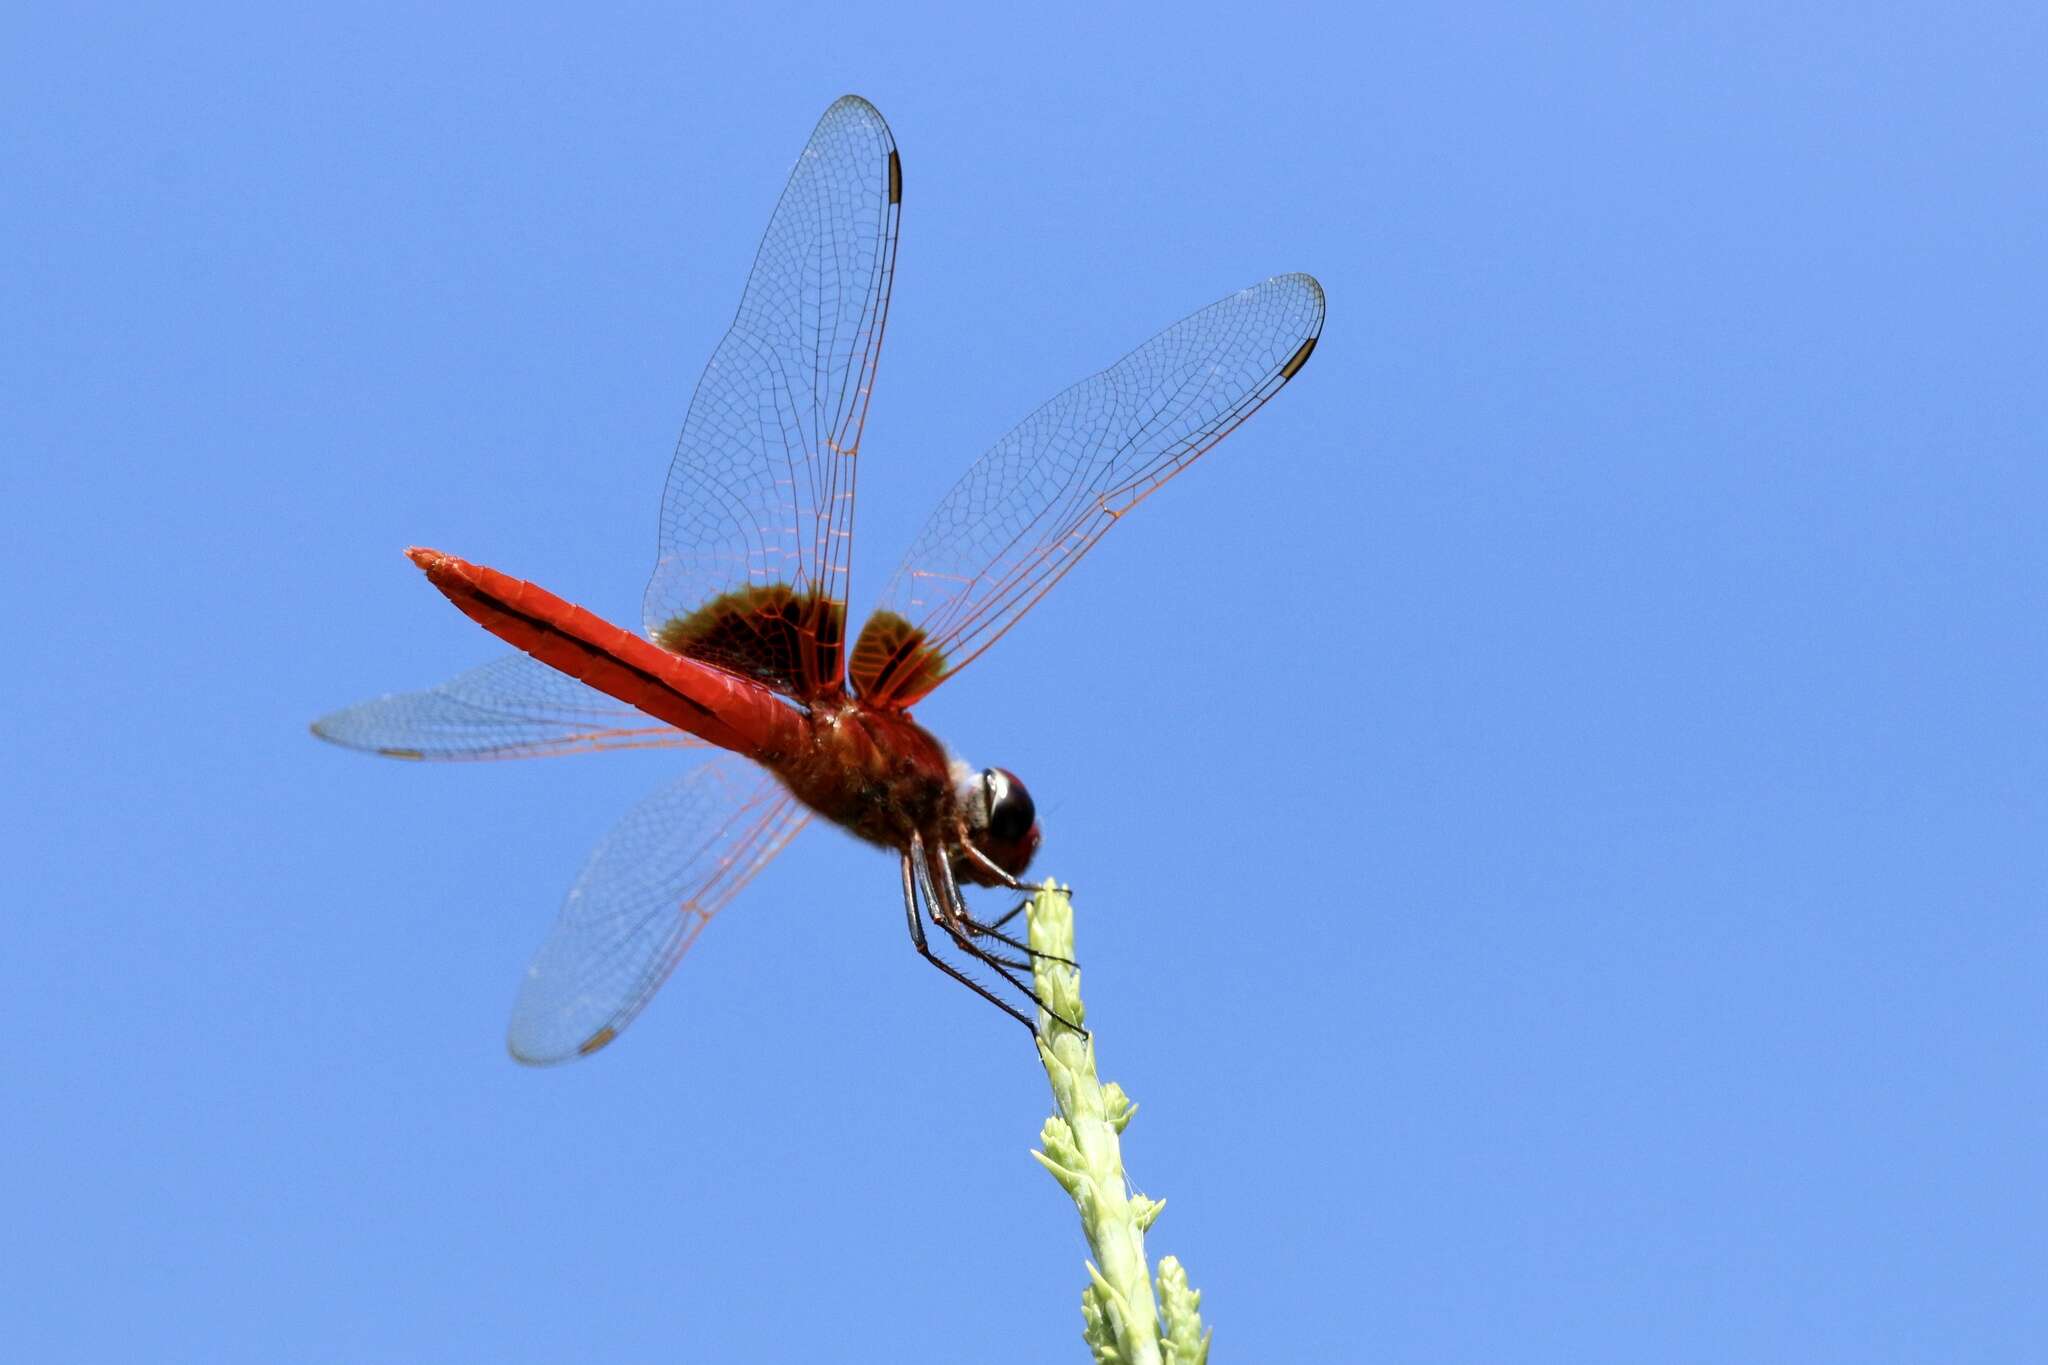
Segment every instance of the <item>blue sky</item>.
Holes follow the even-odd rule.
[[[1039,401],[1199,305],[1275,272],[1311,270],[1330,295],[1324,342],[1297,384],[1115,535],[1000,647],[918,711],[965,756],[1022,774],[1047,823],[1041,869],[1081,885],[1081,952],[1105,1069],[1142,1102],[1125,1148],[1137,1184],[1171,1203],[1151,1238],[1204,1289],[1221,1361],[2008,1361],[2048,1357],[2044,668],[2043,19],[2031,7],[1784,7],[1074,8],[1051,3],[996,20],[955,7],[407,11],[16,14],[0,52],[0,222],[8,714],[10,1119],[0,1129],[9,1342],[33,1360],[1077,1360],[1083,1246],[1065,1197],[1027,1158],[1049,1099],[1021,1031],[910,954],[888,859],[829,831],[810,831],[721,918],[632,1032],[590,1063],[532,1073],[501,1050],[512,989],[587,848],[678,760],[649,754],[444,768],[376,762],[314,743],[309,718],[376,693],[434,683],[497,652],[398,553],[425,542],[531,577],[622,622],[635,619],[671,444],[795,151],[832,98],[858,90],[891,120],[907,177],[897,290],[863,461],[857,607],[965,464]]]

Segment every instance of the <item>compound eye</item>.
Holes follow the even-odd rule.
[[[1035,824],[1035,805],[1021,782],[1011,773],[1001,768],[990,768],[981,775],[987,802],[989,835],[999,843],[1012,843],[1025,839]]]

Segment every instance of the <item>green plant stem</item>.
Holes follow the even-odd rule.
[[[1130,1193],[1120,1152],[1120,1135],[1137,1109],[1119,1085],[1098,1079],[1094,1037],[1074,1027],[1085,1023],[1077,969],[1051,959],[1074,959],[1073,909],[1067,893],[1048,880],[1028,910],[1029,942],[1034,951],[1034,986],[1047,1008],[1038,1012],[1039,1050],[1059,1110],[1041,1129],[1042,1150],[1033,1153],[1076,1202],[1095,1261],[1087,1266],[1091,1281],[1083,1295],[1084,1336],[1100,1365],[1199,1365],[1206,1360],[1209,1336],[1199,1321],[1199,1294],[1188,1288],[1184,1272],[1171,1257],[1162,1260],[1160,1287],[1169,1312],[1163,1329],[1143,1238],[1165,1203]]]

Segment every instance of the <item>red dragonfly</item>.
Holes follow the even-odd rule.
[[[637,1016],[708,922],[816,813],[897,855],[910,937],[925,959],[1031,1026],[1022,1010],[936,949],[924,930],[1034,1003],[1024,945],[970,911],[961,884],[1018,889],[1041,839],[1031,796],[1006,769],[971,770],[910,717],[913,705],[988,649],[1128,511],[1228,434],[1299,372],[1314,349],[1324,314],[1323,290],[1308,274],[1279,275],[1210,304],[1046,403],[991,448],[941,502],[849,649],[844,636],[856,464],[888,309],[901,206],[902,166],[887,124],[866,100],[847,95],[824,112],[772,214],[734,320],[696,386],[663,495],[658,560],[644,599],[645,637],[619,628],[531,583],[425,548],[407,553],[456,607],[520,651],[429,690],[383,697],[322,717],[313,732],[340,745],[410,760],[511,758],[619,748],[710,746],[709,758],[635,808],[591,855],[519,990],[507,1041],[515,1059],[536,1064],[569,1060],[601,1049]]]

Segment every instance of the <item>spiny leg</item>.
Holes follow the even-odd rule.
[[[963,899],[958,900],[959,918],[968,931],[978,937],[992,938],[1033,958],[1041,958],[1078,968],[1078,964],[1071,959],[1039,951],[1028,944],[1002,933],[1001,929],[1032,903],[1028,897],[992,923],[981,922],[966,910]],[[997,866],[974,846],[962,830],[958,844],[970,858],[999,878],[1011,889],[1035,893],[1034,889]]]
[[[992,922],[990,928],[1000,928],[1006,925],[1018,915],[1028,909],[1033,899],[1028,897],[1017,905]]]
[[[1021,880],[1001,867],[975,846],[962,829],[958,843],[969,857],[997,879],[998,884],[1012,890],[1033,894],[1039,889]],[[1028,900],[1009,912],[997,924],[1003,923],[1023,909]],[[1075,895],[1075,889],[1070,886],[1065,889],[1065,894],[1071,898]]]
[[[948,918],[940,921],[940,926],[960,949],[973,960],[982,964],[994,972],[1008,985],[1030,999],[1036,1007],[1069,1027],[1075,1027],[1062,1015],[1051,1009],[1037,993],[1032,984],[1014,973],[1029,969],[1023,964],[1007,965],[1010,960],[994,955],[974,942],[956,920]],[[1034,1022],[1033,1030],[1035,1036],[1038,1031]]]
[[[1036,1037],[1037,1029],[1035,1022],[984,985],[936,954],[927,942],[917,904],[917,894],[922,889],[929,904],[937,905],[937,898],[929,882],[929,875],[924,866],[922,841],[913,834],[911,849],[902,856],[902,872],[907,919],[913,946],[924,959],[1025,1025]]]
[[[1031,892],[1035,889],[995,863],[966,837],[963,829],[958,846],[974,861],[994,876],[1000,885],[1016,891]]]
[[[1033,985],[1018,979],[1005,966],[1010,961],[994,954],[968,936],[974,927],[979,927],[968,910],[945,850],[938,849],[935,856],[926,858],[924,883],[929,895],[934,890],[942,891],[943,896],[933,896],[935,909],[941,902],[946,910],[943,919],[935,912],[934,918],[966,953],[995,970],[1012,986],[1030,998],[1038,1009],[1085,1037],[1088,1031],[1052,1008],[1039,996]],[[1028,954],[1052,958],[1019,944]],[[1016,970],[1028,970],[1028,963],[1014,963]]]
[[[1042,959],[1078,969],[1078,964],[1071,959],[1039,950],[1000,931],[998,926],[1012,918],[1018,911],[1028,907],[1028,901],[992,924],[982,922],[969,915],[962,915],[961,924],[968,932],[978,938],[989,938],[1022,952],[1035,959]],[[1016,963],[1020,967],[1028,967],[1030,963]]]
[[[925,880],[924,885],[930,898],[929,906],[932,922],[947,933],[972,959],[993,968],[1008,984],[1037,1000],[1030,987],[1013,975],[1012,971],[1029,971],[1030,963],[1002,957],[968,938],[965,927],[971,920],[957,882],[952,876],[949,858],[933,844],[924,864]]]
[[[957,939],[962,931],[979,937],[987,928],[971,917],[957,897],[957,885],[953,889],[956,898],[951,905],[943,905],[935,890],[927,911],[932,923]],[[1029,971],[1032,964],[1028,961],[998,955],[979,945],[966,945],[971,956],[992,966],[1006,967],[1018,971]],[[995,935],[998,939],[1032,956],[1035,951],[1002,935]]]
[[[1028,897],[990,923],[972,922],[971,932],[994,938],[1010,946],[1018,948],[1035,958],[1039,958],[1077,969],[1079,964],[1075,960],[1039,950],[998,932],[1004,926],[1029,909],[1035,899]]]

